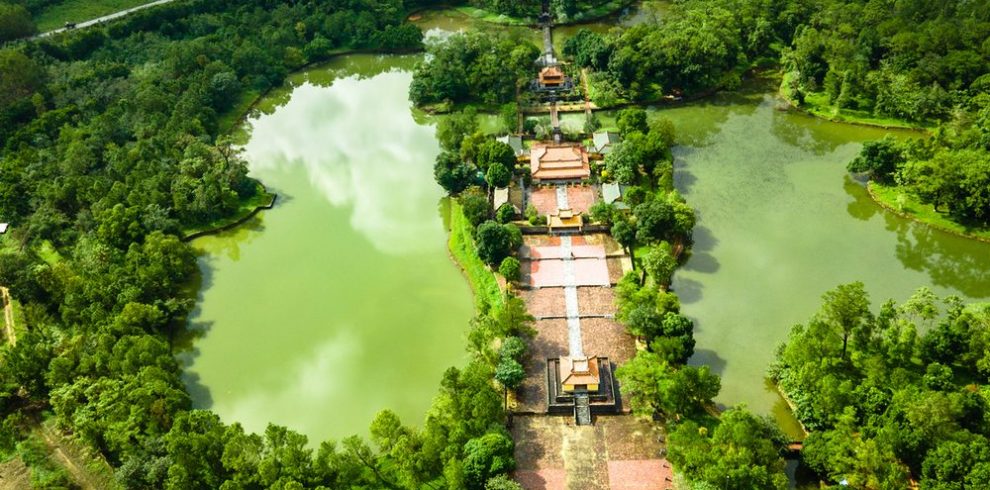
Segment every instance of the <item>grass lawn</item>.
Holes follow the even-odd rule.
[[[261,96],[260,92],[253,90],[243,92],[230,110],[219,116],[218,121],[219,134],[226,134],[231,133],[235,126],[239,123],[241,119],[248,111],[257,99]]]
[[[22,305],[15,299],[11,298],[11,303],[14,327],[13,328],[15,338],[21,338],[26,334],[27,326]]]
[[[49,240],[44,240],[36,252],[40,258],[50,265],[56,265],[64,259]]]
[[[612,0],[596,6],[590,6],[581,1],[578,8],[579,13],[572,18],[568,19],[568,23],[573,23],[587,21],[601,18],[612,14],[633,3],[633,0]]]
[[[257,183],[257,190],[254,196],[242,202],[238,210],[232,215],[203,225],[187,227],[182,230],[184,235],[187,237],[210,230],[219,229],[240,221],[255,211],[258,207],[271,205],[276,195],[266,191],[261,183]]]
[[[990,241],[990,228],[970,228],[951,220],[945,213],[936,211],[931,204],[923,204],[914,196],[897,186],[888,186],[870,182],[868,187],[873,198],[882,205],[918,221],[938,229],[959,235],[983,240]]]
[[[486,22],[507,25],[529,25],[537,22],[537,19],[531,18],[518,18],[503,14],[498,14],[485,10],[468,6],[458,6],[453,9],[471,18]]]
[[[822,92],[809,93],[805,94],[804,104],[798,105],[786,95],[784,89],[779,92],[794,105],[816,116],[833,121],[867,125],[885,128],[920,129],[933,127],[932,123],[915,123],[891,117],[878,116],[864,110],[842,109],[829,104],[827,93]],[[782,78],[780,87],[785,87],[789,82],[789,74],[785,73]]]
[[[62,27],[65,22],[82,22],[147,3],[152,0],[65,0],[56,5],[46,8],[34,19],[40,32],[44,32]]]
[[[481,260],[478,256],[472,234],[472,228],[470,223],[463,214],[462,207],[456,200],[451,198],[449,202],[449,237],[448,246],[451,253],[466,275],[475,295],[476,304],[479,310],[484,310],[501,306],[503,302],[503,296],[493,272]]]

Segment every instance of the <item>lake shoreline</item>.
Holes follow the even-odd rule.
[[[906,121],[898,120],[896,124],[883,124],[853,117],[854,116],[830,116],[824,113],[817,107],[798,103],[783,89],[788,80],[788,74],[778,69],[781,81],[776,92],[778,96],[788,103],[791,109],[824,120],[835,123],[888,130],[912,131],[928,133],[930,128],[924,126],[920,126]]]
[[[238,227],[263,211],[272,209],[275,205],[278,197],[277,193],[269,192],[264,183],[259,179],[252,179],[259,186],[262,193],[272,196],[268,203],[258,205],[246,211],[241,211],[221,220],[222,224],[193,232],[179,237],[184,243],[206,236],[215,235]],[[384,51],[377,49],[353,49],[349,48],[333,52],[328,59],[307,63],[287,75],[288,76],[315,68],[322,64],[329,64],[342,57],[363,54],[386,55],[400,55],[417,53],[423,50],[406,50]],[[246,105],[232,121],[231,126],[217,136],[230,135],[238,128],[242,126],[261,101],[268,97],[274,90],[285,87],[285,82],[280,85],[270,87],[264,91],[257,94],[250,103]],[[240,206],[250,205],[251,200],[258,198],[256,193],[255,195],[241,201]]]
[[[497,14],[483,9],[464,6],[446,5],[441,4],[416,9],[407,13],[407,20],[424,12],[450,10],[455,11],[472,19],[473,20],[496,26],[540,28],[539,19],[515,17],[503,14]],[[574,18],[564,22],[555,22],[554,26],[572,26],[591,23],[616,15],[623,9],[635,4],[642,3],[641,0],[613,0],[597,9],[591,14]]]
[[[990,238],[980,236],[968,233],[961,232],[920,217],[913,213],[907,212],[900,210],[893,204],[888,202],[880,196],[876,190],[873,182],[868,182],[866,186],[867,193],[876,204],[882,208],[903,218],[939,231],[963,238],[980,242],[990,244]]]

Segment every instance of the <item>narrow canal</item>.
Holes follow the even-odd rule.
[[[293,76],[290,87],[264,100],[263,114],[250,118],[245,153],[252,175],[280,194],[279,205],[234,232],[196,240],[204,282],[190,328],[201,336],[183,356],[186,379],[197,407],[214,409],[227,422],[241,422],[248,430],[262,432],[269,421],[307,434],[313,442],[365,433],[374,414],[385,407],[395,410],[408,424],[420,424],[446,367],[464,362],[465,333],[474,305],[468,285],[447,255],[445,230],[437,205],[443,193],[432,178],[432,164],[439,150],[432,126],[415,120],[406,97],[413,57],[350,56],[324,67]]]

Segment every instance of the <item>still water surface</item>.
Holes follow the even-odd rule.
[[[285,425],[317,441],[365,433],[376,411],[393,408],[408,423],[419,424],[438,387],[443,369],[464,361],[464,335],[473,306],[470,290],[446,252],[446,234],[437,205],[443,193],[432,178],[432,165],[438,150],[433,126],[415,121],[406,96],[413,58],[353,56],[292,78],[289,88],[274,94],[262,104],[263,113],[249,119],[245,154],[253,175],[279,194],[279,205],[234,232],[196,240],[204,282],[190,328],[202,334],[184,356],[186,379],[197,407],[213,409],[227,422],[240,422],[250,431],[263,431],[268,422]]]
[[[720,402],[727,404],[745,403],[757,412],[782,414],[785,404],[762,382],[776,345],[784,340],[792,325],[805,321],[819,308],[821,294],[840,283],[863,280],[876,308],[886,299],[905,300],[917,288],[925,285],[941,295],[953,294],[973,300],[990,298],[990,245],[936,231],[900,218],[877,207],[863,187],[848,177],[844,165],[858,153],[862,141],[881,137],[886,131],[828,122],[796,113],[776,110],[780,102],[762,92],[723,97],[682,107],[657,111],[675,121],[680,145],[675,150],[677,187],[699,214],[692,257],[676,274],[673,286],[682,300],[684,312],[695,319],[697,345],[693,363],[711,365],[723,378]]]
[[[257,431],[270,421],[288,426],[318,440],[363,432],[378,409],[392,408],[410,422],[420,421],[444,368],[463,359],[463,333],[471,312],[470,291],[446,253],[444,229],[436,206],[442,192],[432,181],[432,161],[438,150],[431,125],[410,109],[406,94],[415,57],[348,56],[322,68],[294,76],[289,86],[266,100],[260,116],[250,119],[246,153],[253,175],[281,194],[280,205],[248,225],[228,234],[197,240],[205,283],[190,327],[204,334],[184,356],[187,380],[197,404]],[[840,283],[863,279],[876,305],[890,297],[901,301],[921,286],[970,299],[990,299],[990,247],[908,222],[878,208],[844,170],[845,163],[858,153],[862,141],[882,136],[884,131],[831,123],[776,109],[776,99],[759,91],[654,111],[672,119],[678,128],[677,186],[699,213],[693,255],[673,281],[686,313],[696,320],[697,352],[692,362],[709,364],[723,377],[722,404],[744,403],[758,412],[775,414],[789,432],[795,430],[780,398],[764,385],[764,371],[792,325],[804,321],[817,310],[822,293]]]

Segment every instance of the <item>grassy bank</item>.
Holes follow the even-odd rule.
[[[450,206],[449,215],[449,236],[448,245],[450,252],[467,277],[475,296],[476,304],[480,311],[485,311],[493,307],[501,306],[503,297],[494,273],[481,260],[478,256],[472,234],[472,226],[463,213],[462,206],[452,197],[449,201]]]
[[[594,7],[579,7],[580,12],[561,24],[577,23],[586,22],[603,18],[614,14],[624,8],[636,3],[636,0],[613,0]]]
[[[485,10],[469,6],[457,6],[452,9],[473,19],[485,22],[506,25],[528,26],[536,23],[538,19],[532,18],[520,18],[502,14],[498,14]]]
[[[26,335],[27,329],[26,319],[24,313],[22,305],[18,300],[11,298],[11,303],[13,319],[13,331],[15,338],[21,338]]]
[[[870,182],[867,188],[870,195],[881,206],[897,214],[940,230],[957,235],[982,241],[990,242],[990,228],[973,228],[967,227],[952,220],[944,213],[936,211],[932,205],[922,203],[914,196],[900,187],[892,185],[891,186]]]
[[[39,31],[43,32],[62,27],[67,22],[81,22],[97,18],[119,11],[135,7],[147,3],[152,0],[66,0],[45,9],[35,18]]]
[[[240,94],[232,109],[218,117],[218,128],[220,134],[230,134],[246,116],[254,105],[264,95],[260,92],[255,90],[248,90]]]
[[[790,85],[791,73],[783,73],[781,80],[779,94],[794,107],[807,113],[830,121],[877,127],[889,129],[926,129],[934,126],[930,123],[917,123],[891,117],[878,116],[866,111],[840,108],[833,105],[829,102],[827,94],[823,92],[805,93],[804,102],[799,104],[786,87]]]
[[[610,16],[636,2],[636,0],[612,0],[598,5],[592,6],[579,2],[577,8],[578,14],[564,20],[556,19],[555,24],[560,25],[578,24],[595,20]],[[536,17],[514,17],[509,15],[496,13],[470,6],[455,6],[454,10],[475,20],[496,24],[518,26],[529,26],[537,24],[540,20]]]

